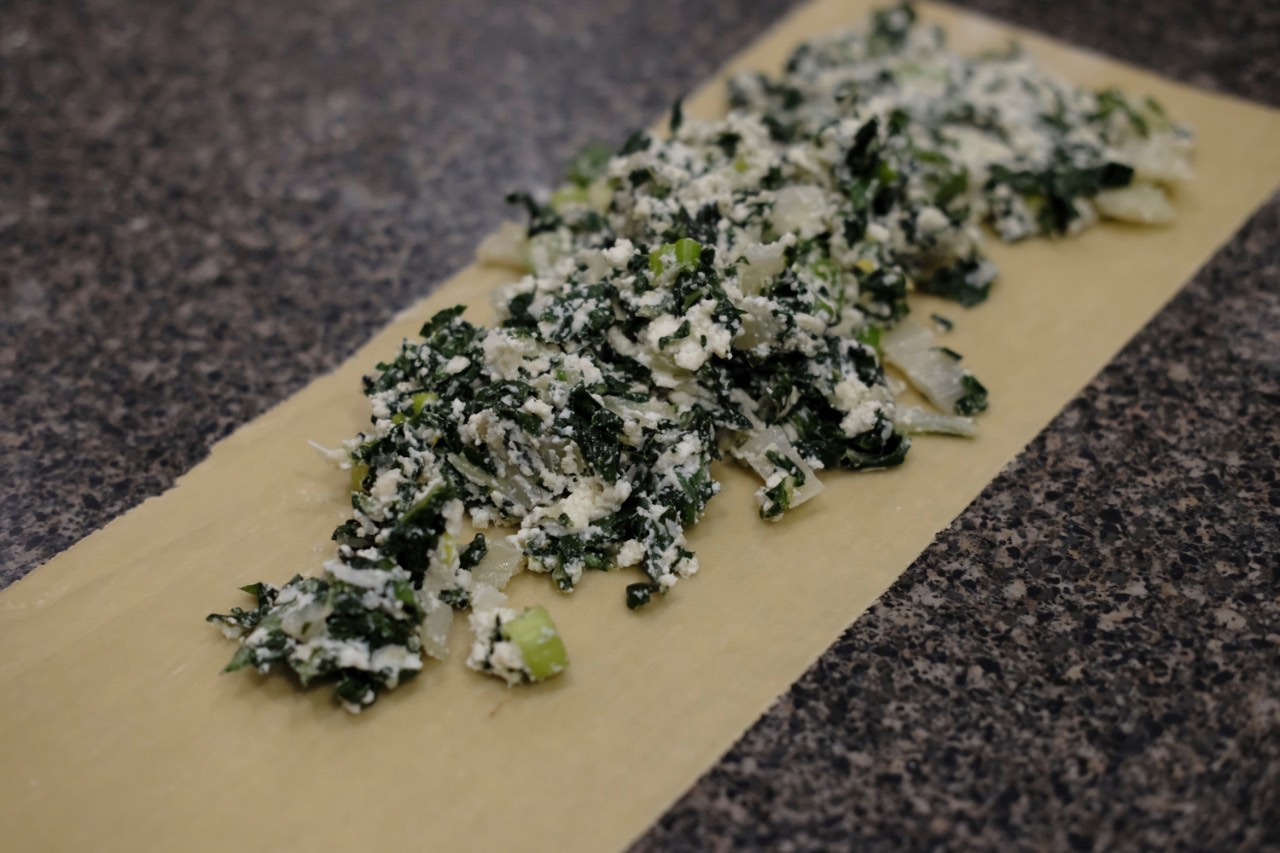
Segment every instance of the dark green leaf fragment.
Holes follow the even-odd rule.
[[[632,610],[638,609],[649,603],[653,595],[662,589],[657,583],[641,582],[630,584],[626,587],[626,606]]]
[[[1150,136],[1150,127],[1145,117],[1131,105],[1120,90],[1110,87],[1097,93],[1098,108],[1089,118],[1098,121],[1106,121],[1114,114],[1118,112],[1126,117],[1134,129],[1141,137],[1146,138]]]
[[[764,499],[759,511],[761,518],[770,519],[775,518],[783,514],[790,507],[790,492],[786,478],[773,487],[764,490]]]
[[[464,550],[459,557],[460,567],[464,570],[470,571],[481,562],[488,552],[486,536],[482,533],[478,533]]]
[[[389,645],[407,645],[411,636],[417,632],[418,626],[416,619],[397,618],[384,610],[367,608],[358,594],[345,590],[335,595],[333,612],[327,617],[326,623],[330,636],[339,640],[364,640],[374,649]]]
[[[569,407],[569,419],[573,429],[571,437],[577,443],[587,462],[594,472],[611,484],[616,482],[619,475],[622,450],[621,437],[623,422],[620,417],[606,409],[594,399],[585,386],[578,385],[570,394]]]
[[[359,670],[351,669],[344,669],[336,687],[336,692],[339,698],[353,705],[359,706],[367,704],[370,697],[376,690],[379,684],[369,673]]]
[[[873,117],[860,127],[856,133],[852,144],[845,158],[845,162],[853,176],[859,178],[869,178],[874,176],[879,162],[879,118]]]
[[[1064,234],[1079,214],[1075,206],[1075,199],[1091,197],[1104,189],[1124,187],[1132,183],[1133,168],[1117,162],[1109,162],[1093,167],[1078,168],[1067,162],[1040,171],[1014,170],[999,164],[992,165],[988,188],[1003,184],[1025,196],[1044,199],[1038,215],[1040,227],[1048,234]]]
[[[253,664],[254,655],[252,647],[240,645],[229,662],[224,668],[223,672],[226,673],[234,672]]]
[[[502,324],[507,328],[523,328],[533,330],[536,326],[536,319],[529,312],[529,308],[536,294],[531,290],[512,297],[507,303],[507,310],[510,315]]]
[[[910,30],[917,19],[917,15],[912,5],[903,3],[890,8],[873,11],[871,31],[869,37],[870,54],[876,56],[899,51],[905,44]]]
[[[988,391],[972,374],[966,374],[962,379],[962,386],[966,394],[955,403],[955,413],[961,415],[972,415],[984,411],[988,406]]]
[[[420,336],[427,339],[435,338],[450,326],[454,320],[460,317],[466,310],[466,305],[457,305],[438,311],[420,330]]]
[[[464,610],[470,606],[471,602],[469,593],[465,590],[456,587],[442,590],[438,594],[441,601],[455,610]]]
[[[442,485],[432,490],[428,495],[401,515],[389,529],[381,550],[412,575],[414,586],[420,588],[429,564],[430,557],[447,525],[443,512],[444,506],[455,497],[453,487]]]
[[[247,610],[234,606],[228,614],[209,614],[205,620],[210,623],[219,622],[229,626],[242,628],[246,633],[256,627],[269,612],[280,591],[270,584],[259,582],[240,587],[240,590],[255,597],[257,605],[254,609]],[[294,584],[301,580],[300,576],[295,576],[289,583]]]
[[[505,196],[508,204],[520,204],[524,206],[529,216],[529,223],[527,227],[527,234],[531,237],[544,232],[555,230],[564,224],[562,217],[549,205],[545,206],[540,204],[528,193],[512,193]]]
[[[986,301],[991,292],[992,280],[981,274],[982,263],[974,259],[966,259],[934,271],[932,275],[921,279],[914,285],[922,292],[957,302],[965,307],[972,307]]]
[[[659,350],[663,350],[671,342],[687,338],[690,334],[691,328],[690,322],[686,318],[672,335],[661,336],[658,341],[658,346]]]
[[[651,138],[646,131],[641,130],[633,133],[624,144],[619,151],[619,156],[625,156],[642,151],[647,150],[651,144]]]

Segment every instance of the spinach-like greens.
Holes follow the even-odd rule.
[[[1152,101],[1134,102],[1113,89],[1094,94],[1055,80],[1016,50],[965,58],[946,51],[941,33],[901,5],[876,12],[867,29],[801,44],[780,77],[746,74],[730,83],[731,114],[717,121],[697,121],[675,105],[668,138],[637,132],[616,153],[593,146],[571,163],[565,185],[549,197],[514,194],[529,220],[481,246],[485,258],[529,272],[497,295],[498,324],[484,329],[464,320],[461,305],[438,313],[365,381],[372,424],[339,453],[351,474],[351,517],[335,530],[336,554],[320,576],[245,587],[257,606],[210,617],[241,643],[227,669],[288,667],[303,684],[330,677],[346,707],[356,711],[422,668],[422,652],[442,657],[452,610],[470,608],[477,635],[471,666],[518,683],[556,675],[568,659],[546,612],[505,610],[497,591],[521,562],[568,593],[590,572],[630,567],[642,576],[624,590],[627,608],[644,607],[699,569],[685,536],[720,490],[715,465],[727,454],[760,475],[759,515],[774,522],[821,492],[818,471],[901,465],[911,446],[907,432],[973,433],[972,415],[988,407],[987,389],[925,328],[906,321],[913,292],[931,293],[971,307],[988,298],[997,271],[982,253],[980,223],[1007,240],[1074,233],[1104,215],[1158,223],[1171,215],[1163,187],[1189,177],[1190,137]],[[898,409],[900,384],[885,368],[899,371],[940,410]],[[464,544],[464,521],[474,528],[494,528]]]

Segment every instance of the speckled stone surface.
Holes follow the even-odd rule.
[[[1280,842],[1280,367],[1280,201],[1276,198],[937,540],[893,587],[665,817],[635,850],[824,849],[858,840],[860,849],[964,847],[1011,849],[1255,849]]]
[[[158,494],[205,456],[211,444],[339,363],[395,314],[470,260],[475,244],[510,212],[502,198],[508,191],[558,183],[562,165],[589,140],[617,142],[653,120],[784,10],[782,1],[516,4],[468,0],[310,3],[214,2],[180,4],[90,0],[82,3],[6,2],[0,16],[0,490],[0,580],[10,582],[147,497]]]
[[[778,15],[788,3],[655,0],[645,3],[347,2],[146,4],[122,0],[5,4],[0,41],[0,584],[9,583],[152,494],[198,462],[213,442],[334,366],[391,316],[468,259],[472,245],[504,215],[503,192],[552,180],[566,157],[589,139],[616,140],[649,121]],[[1280,298],[1280,202],[1273,200],[736,746],[637,843],[637,849],[914,847],[1280,849]],[[978,0],[965,4],[1190,82],[1276,104],[1280,98],[1280,9],[1268,2],[1039,3]]]

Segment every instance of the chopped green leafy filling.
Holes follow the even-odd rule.
[[[721,489],[716,473],[723,452],[759,475],[758,513],[774,522],[821,493],[820,470],[873,470],[903,463],[914,433],[974,434],[972,415],[988,408],[988,390],[930,330],[907,319],[913,292],[925,292],[973,307],[991,294],[997,271],[982,252],[981,224],[1006,240],[1076,233],[1102,216],[1160,223],[1172,214],[1163,188],[1189,178],[1190,135],[1152,101],[1135,101],[1112,89],[1091,93],[1056,80],[1015,49],[966,58],[947,51],[940,30],[920,23],[909,5],[877,10],[866,28],[801,44],[781,75],[743,74],[730,82],[731,113],[716,121],[697,121],[676,104],[666,138],[638,131],[615,153],[594,145],[570,163],[565,184],[548,197],[514,193],[528,225],[507,227],[482,247],[485,258],[529,273],[497,294],[498,321],[488,329],[464,320],[462,305],[438,313],[365,381],[371,425],[338,452],[350,473],[351,517],[335,530],[336,553],[320,576],[245,587],[257,606],[208,617],[241,643],[227,669],[287,667],[303,682],[331,678],[344,705],[356,711],[422,668],[422,653],[443,657],[453,609],[469,609],[477,637],[470,664],[515,684],[554,676],[568,663],[564,645],[544,609],[506,610],[497,591],[522,564],[570,593],[589,572],[625,568],[640,576],[624,590],[627,608],[645,607],[699,570],[685,536]],[[897,405],[902,384],[886,367],[904,376],[935,410]]]

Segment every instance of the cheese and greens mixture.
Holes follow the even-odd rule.
[[[469,620],[476,638],[466,664],[474,669],[500,677],[510,685],[546,679],[558,674],[567,666],[568,658],[561,638],[545,607],[531,607],[522,611],[496,606],[474,608]]]
[[[955,352],[936,344],[930,327],[907,319],[912,291],[931,293],[971,306],[986,299],[997,272],[980,247],[982,224],[1004,240],[1072,234],[1103,218],[1160,224],[1173,218],[1168,189],[1189,177],[1190,136],[1153,101],[1075,88],[1040,70],[1016,48],[969,58],[950,53],[938,29],[918,24],[909,6],[878,11],[865,29],[802,44],[779,76],[748,74],[731,82],[729,116],[715,121],[688,120],[676,105],[667,138],[637,132],[618,152],[590,148],[572,163],[567,183],[547,198],[515,196],[529,211],[527,226],[509,225],[481,246],[482,261],[519,267],[528,274],[496,295],[499,322],[487,329],[464,320],[462,306],[440,312],[366,381],[372,425],[338,454],[351,473],[351,519],[336,529],[337,553],[320,576],[248,587],[258,607],[214,616],[241,645],[228,668],[287,666],[302,682],[331,677],[345,706],[356,711],[422,667],[422,653],[441,658],[454,609],[472,609],[472,667],[515,683],[551,678],[568,660],[547,612],[506,610],[500,588],[521,568],[544,574],[568,593],[591,571],[627,569],[639,576],[625,591],[627,607],[644,606],[699,570],[685,535],[720,489],[712,463],[727,457],[759,475],[758,515],[774,522],[821,492],[820,472],[900,465],[917,431],[972,435],[988,393]],[[933,406],[928,409],[896,402],[908,382]]]

